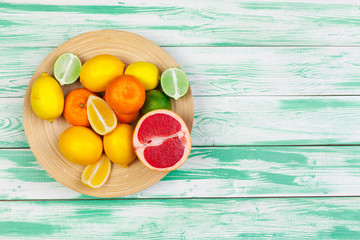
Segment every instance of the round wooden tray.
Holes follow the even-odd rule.
[[[154,43],[138,35],[128,32],[113,30],[101,30],[82,34],[71,39],[62,44],[47,56],[35,72],[28,86],[25,97],[24,102],[23,114],[25,133],[31,149],[37,160],[46,171],[56,180],[66,186],[80,193],[97,197],[117,197],[124,196],[138,192],[151,186],[164,177],[168,173],[161,173],[150,170],[143,165],[138,159],[134,160],[127,168],[123,168],[117,164],[113,164],[112,172],[106,184],[98,189],[94,189],[84,186],[80,179],[84,166],[71,163],[62,156],[59,150],[58,143],[58,139],[61,133],[67,128],[71,126],[62,116],[57,119],[52,123],[37,117],[32,110],[30,100],[30,94],[32,86],[41,73],[46,72],[51,75],[53,74],[53,66],[55,61],[62,53],[71,52],[77,55],[83,63],[92,57],[101,54],[110,54],[116,56],[127,65],[133,62],[140,61],[150,62],[156,65],[161,72],[170,67],[178,66],[175,60],[164,50]],[[191,132],[194,115],[194,110],[192,94],[190,88],[187,95],[177,101],[172,101],[172,110],[181,116]],[[82,87],[78,80],[76,83],[63,87],[62,86],[65,97],[70,90]]]

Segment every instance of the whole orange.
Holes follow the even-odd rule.
[[[140,111],[134,112],[135,113],[125,114],[121,114],[114,111],[117,118],[117,121],[121,123],[131,123],[135,121],[138,117],[140,113]]]
[[[139,111],[143,105],[145,101],[145,89],[140,81],[136,78],[130,75],[121,75],[109,83],[106,88],[105,93],[105,99],[109,106],[116,112],[120,114],[130,114]]]
[[[90,124],[88,120],[87,111],[87,101],[90,95],[96,95],[92,92],[84,88],[78,88],[80,89],[75,89],[70,92],[66,97],[65,100],[65,104],[63,114],[66,120],[71,124],[77,126],[83,126],[87,127],[91,125]]]

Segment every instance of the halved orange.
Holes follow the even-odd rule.
[[[86,166],[82,174],[82,178],[81,179],[82,183],[89,187],[94,188],[98,188],[104,185],[106,182],[110,174],[111,170],[111,162],[106,155],[102,155],[102,156],[99,161],[94,164]]]
[[[94,131],[101,135],[104,135],[109,133],[113,130],[114,130],[117,124],[117,119],[115,114],[111,108],[109,106],[102,98],[95,96],[91,95],[88,99],[87,104],[87,113],[90,124]]]

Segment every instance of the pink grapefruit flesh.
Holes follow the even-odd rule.
[[[135,152],[139,159],[149,168],[156,171],[171,171],[176,169],[182,165],[188,158],[191,148],[191,140],[189,131],[184,122],[178,115],[171,111],[167,110],[155,110],[144,115],[139,121],[136,126],[134,133],[133,141]]]

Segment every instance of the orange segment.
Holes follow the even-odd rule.
[[[110,174],[111,170],[111,163],[109,159],[108,159],[106,155],[102,155],[102,156],[99,161],[94,164],[86,166],[86,167],[83,172],[82,175],[81,181],[87,186],[93,188],[98,188],[104,185],[106,182]]]
[[[99,97],[91,95],[88,99],[87,106],[87,111],[88,119],[92,128],[94,129],[94,131],[101,135],[104,135],[110,133],[115,128],[117,123],[117,119],[115,114],[113,111],[103,99]]]

